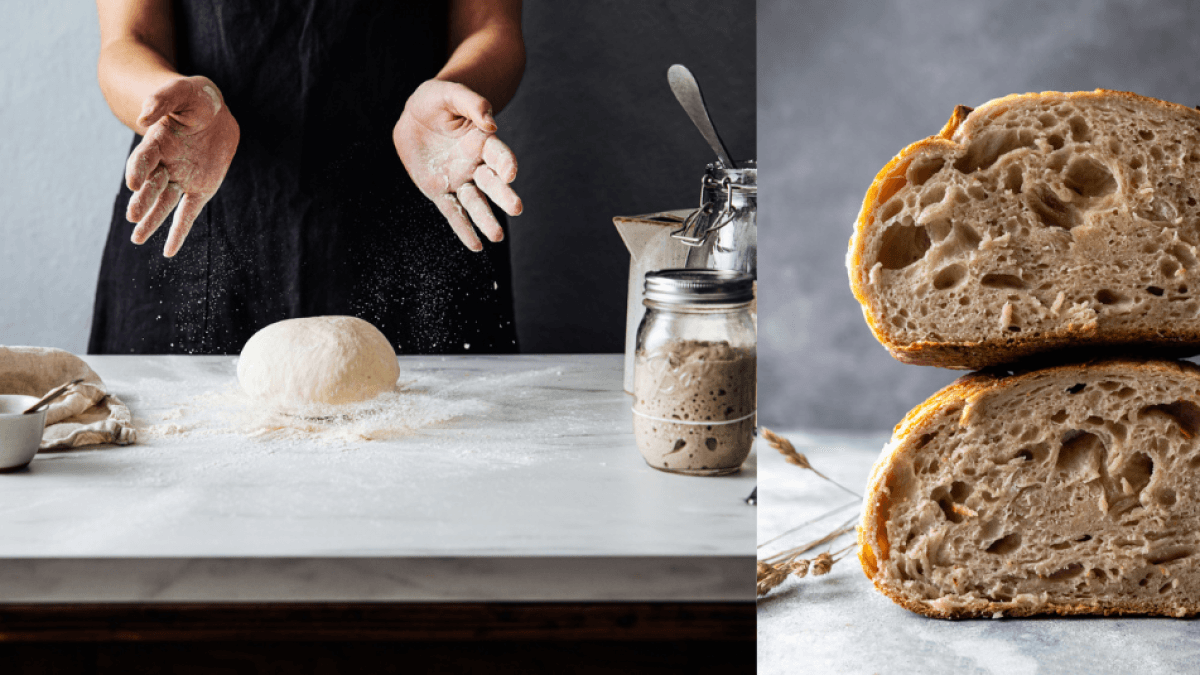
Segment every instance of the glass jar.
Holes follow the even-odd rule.
[[[715,164],[708,165],[702,180],[700,207],[689,215],[680,229],[672,233],[673,237],[689,247],[685,267],[689,268],[737,270],[745,272],[756,278],[757,242],[756,214],[757,210],[757,169],[755,160],[748,160],[731,169]]]
[[[645,315],[638,330],[634,370],[633,424],[637,445],[649,466],[668,472],[705,476],[737,473],[752,448],[756,423],[756,334],[749,310],[754,281],[748,273],[727,270],[677,269],[647,273],[645,283]]]

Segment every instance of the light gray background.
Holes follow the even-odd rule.
[[[1200,6],[1186,0],[1066,0],[1058,2],[961,0],[817,1],[759,0],[758,5],[760,177],[760,418],[767,427],[888,430],[912,408],[961,372],[896,363],[873,338],[849,289],[843,258],[862,199],[877,170],[907,144],[938,132],[957,104],[977,106],[993,98],[1017,92],[1106,88],[1127,90],[1188,105],[1200,104]]]
[[[519,156],[520,174],[515,186],[526,204],[525,214],[511,221],[517,317],[524,352],[614,352],[623,350],[627,255],[611,222],[612,216],[686,207],[698,199],[699,179],[711,154],[667,89],[666,68],[678,61],[690,66],[708,95],[719,128],[738,158],[751,157],[755,149],[754,0],[718,3],[699,13],[692,2],[607,1],[583,3],[527,2],[524,21],[529,59],[524,81],[511,106],[500,116],[501,134]],[[85,350],[100,256],[131,135],[109,112],[94,78],[99,42],[95,3],[79,0],[4,2],[0,29],[0,344],[26,344],[58,347],[81,353]]]

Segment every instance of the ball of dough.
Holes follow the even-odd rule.
[[[237,365],[238,380],[244,391],[260,401],[282,408],[301,408],[316,405],[339,405],[368,400],[394,388],[399,375],[399,367],[394,349],[383,334],[369,322],[351,316],[323,316],[283,320],[265,327],[253,335],[244,346]]]

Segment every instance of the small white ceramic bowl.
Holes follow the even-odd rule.
[[[44,430],[46,412],[44,408],[39,412],[27,415],[20,413],[38,401],[36,397],[17,395],[0,395],[0,471],[12,471],[23,467],[30,463],[37,452]]]

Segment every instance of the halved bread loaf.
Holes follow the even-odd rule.
[[[1192,615],[1200,611],[1200,421],[1200,368],[1184,362],[1124,360],[1055,367],[1018,374],[973,374],[959,379],[911,412],[901,424],[873,470],[859,532],[860,562],[879,590],[903,607],[929,616],[947,618],[1048,613]]]
[[[910,363],[976,369],[1067,346],[1099,346],[1146,343],[1175,347],[1174,356],[1200,352],[1200,281],[1191,279],[1200,269],[1200,111],[1128,93],[1099,90],[1092,92],[1023,94],[996,99],[974,110],[960,105],[940,134],[906,147],[877,175],[863,203],[847,257],[851,287],[874,334],[898,360]]]

